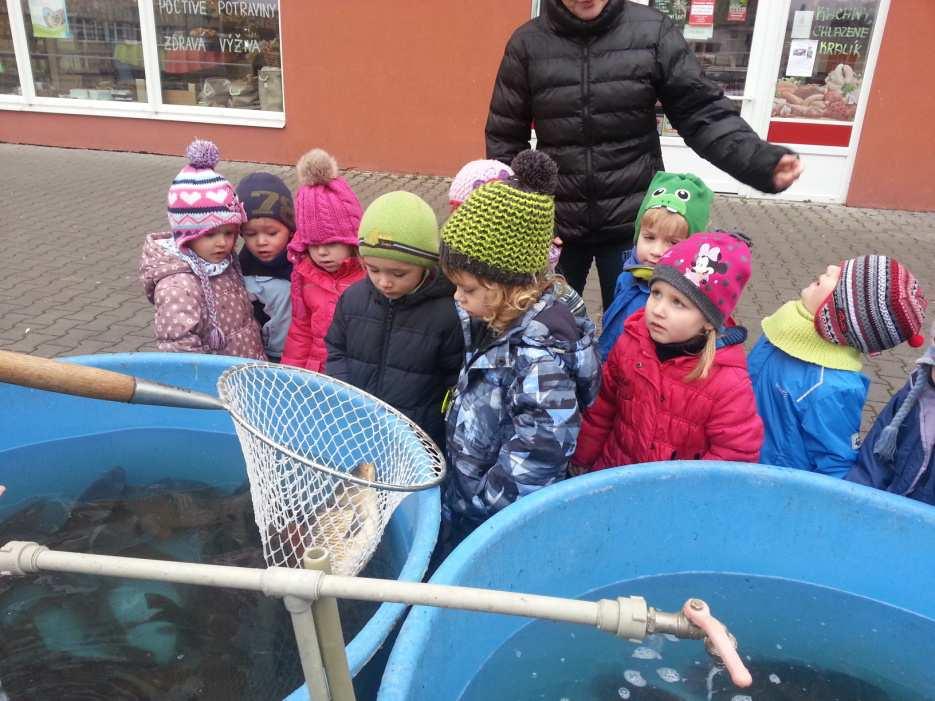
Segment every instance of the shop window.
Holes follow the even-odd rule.
[[[741,99],[744,95],[757,10],[757,0],[649,0],[649,5],[669,16],[680,30],[703,67],[708,78],[721,86],[737,111],[741,110]],[[657,104],[657,125],[661,136],[679,136],[663,112],[662,105]]]
[[[20,94],[20,88],[17,68],[8,13],[6,6],[0,6],[0,94]]]
[[[136,0],[21,0],[35,88],[36,96],[133,102],[145,100],[145,83],[140,35],[140,20]]]
[[[279,4],[277,0],[154,0],[154,5],[163,97],[165,104],[192,105],[278,112],[283,110],[282,78],[279,31]]]
[[[789,14],[779,75],[773,100],[772,121],[825,121],[850,123],[854,121],[865,75],[865,67],[879,5],[879,0],[793,0]]]

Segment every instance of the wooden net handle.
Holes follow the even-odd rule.
[[[16,352],[0,351],[0,381],[20,386],[95,399],[125,402],[130,402],[134,395],[136,387],[136,377],[101,369],[75,364],[68,364]]]

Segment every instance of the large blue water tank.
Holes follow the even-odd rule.
[[[577,599],[617,583],[669,575],[725,573],[771,578],[773,582],[814,585],[862,601],[873,600],[924,618],[934,634],[935,602],[931,584],[935,579],[935,507],[832,478],[791,469],[713,462],[672,462],[613,469],[570,479],[521,499],[482,525],[449,556],[433,577],[432,583],[487,587]],[[526,619],[416,606],[409,614],[390,656],[379,694],[380,701],[443,701],[460,698],[488,661],[529,623]],[[823,621],[797,622],[796,600],[780,602],[780,614],[808,634]],[[921,676],[933,682],[929,652],[913,651],[921,660]],[[633,587],[653,605],[652,578]],[[893,665],[895,673],[910,655],[887,649],[886,654],[902,660]],[[732,601],[728,600],[714,613],[729,621]],[[756,603],[743,602],[756,618]]]
[[[99,474],[80,470],[62,471],[59,461],[46,472],[43,457],[60,441],[91,436],[91,450],[98,439],[103,445],[114,432],[138,431],[139,440],[133,449],[147,455],[166,449],[154,438],[147,443],[147,429],[184,429],[192,431],[192,449],[197,449],[197,432],[235,433],[230,417],[223,412],[129,405],[83,399],[0,384],[0,406],[4,407],[0,431],[0,483],[8,486],[8,494],[0,503],[0,518],[35,494],[77,497]],[[437,536],[439,521],[439,492],[437,488],[413,494],[401,503],[387,527],[381,549],[382,556],[391,563],[396,579],[419,582],[425,573]],[[245,361],[236,358],[191,354],[140,353],[76,357],[69,361],[135,375],[146,379],[185,387],[215,395],[217,379],[226,368]],[[383,604],[347,646],[348,662],[361,698],[373,697],[394,635],[406,607],[396,604]],[[164,472],[150,476],[154,479],[167,477],[221,483],[242,481],[245,477],[243,463],[210,463],[212,472],[182,473],[167,459]],[[289,699],[304,699],[308,696],[301,687]],[[75,464],[98,465],[92,460],[75,460]],[[127,456],[127,471],[132,474],[132,455]]]

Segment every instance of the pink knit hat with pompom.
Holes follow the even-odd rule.
[[[167,197],[169,224],[179,250],[186,248],[189,242],[202,236],[223,225],[232,224],[240,225],[247,221],[243,206],[230,182],[214,170],[220,159],[219,148],[212,141],[196,140],[189,145],[186,154],[189,164],[184,167],[172,182]]]
[[[302,156],[297,165],[300,187],[295,196],[295,214],[296,232],[288,246],[290,260],[294,262],[303,255],[309,246],[341,243],[357,248],[358,230],[362,214],[362,207],[357,197],[344,178],[338,176],[338,165],[333,157],[321,149],[315,149]]]

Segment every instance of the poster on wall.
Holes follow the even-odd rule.
[[[66,0],[29,0],[29,10],[34,38],[71,39],[67,13]]]
[[[714,0],[692,0],[688,15],[688,20],[683,30],[684,38],[689,41],[708,41],[714,36],[714,13],[715,5]]]
[[[771,116],[779,119],[854,122],[860,97],[867,57],[880,0],[799,0],[792,5],[788,18],[784,55],[775,91]]]
[[[670,17],[677,26],[681,26],[685,24],[688,13],[688,8],[689,0],[653,0],[652,6],[662,13]]]
[[[726,17],[726,22],[735,22],[742,23],[746,22],[747,18],[748,0],[730,0],[730,2]]]

